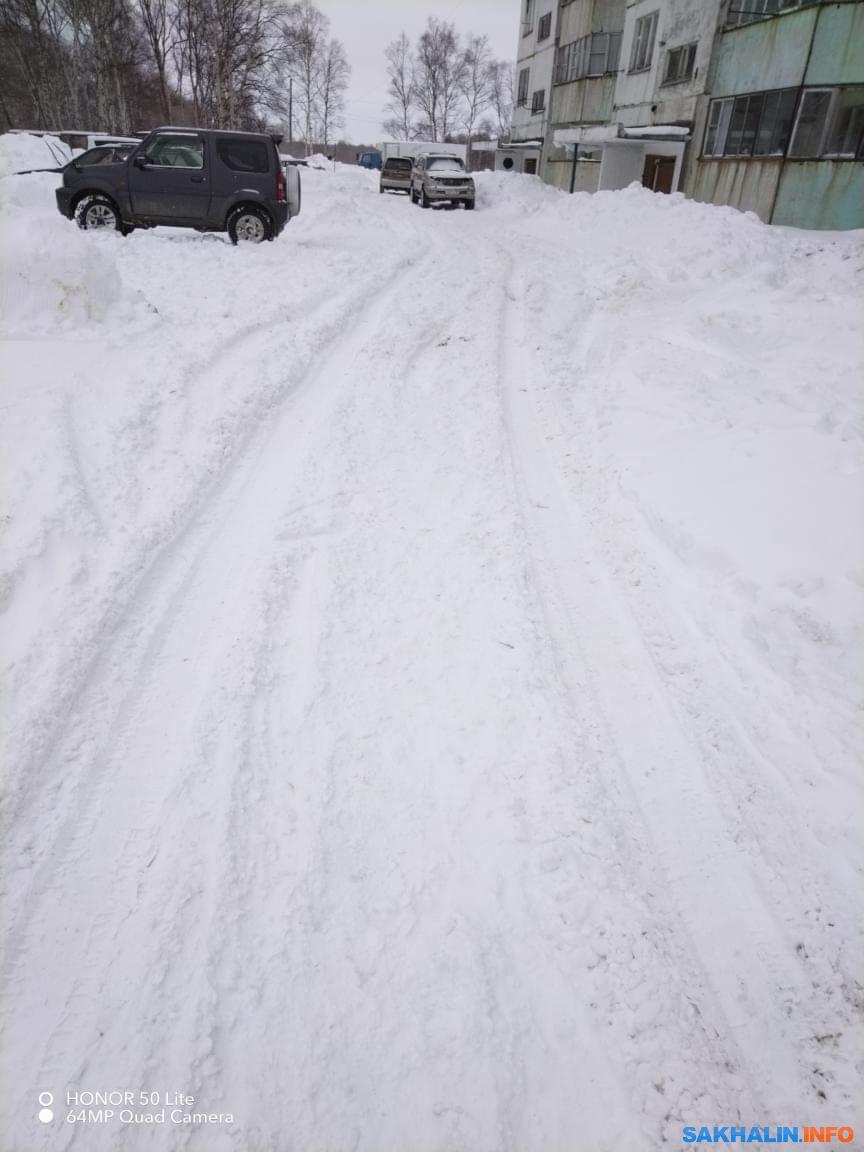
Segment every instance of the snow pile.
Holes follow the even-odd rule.
[[[76,330],[83,324],[109,322],[118,326],[146,318],[149,310],[140,291],[124,284],[116,261],[124,239],[117,234],[85,234],[58,213],[53,194],[60,177],[46,173],[28,176],[11,175],[0,179],[0,248],[3,254],[3,274],[0,278],[0,331],[6,334],[49,333],[59,329]]]
[[[19,172],[60,167],[71,159],[72,153],[66,144],[54,137],[38,136],[25,133],[5,133],[0,136],[0,177]]]

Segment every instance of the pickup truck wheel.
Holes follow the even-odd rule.
[[[421,188],[421,199],[420,203],[422,208],[427,209],[431,207],[425,188]]]
[[[233,211],[227,220],[227,230],[232,243],[236,245],[240,242],[257,244],[273,238],[273,231],[270,219],[264,212],[253,206],[242,206]]]
[[[125,234],[126,230],[115,206],[107,197],[95,194],[83,198],[77,207],[75,212],[76,220],[81,229],[108,229]]]
[[[475,199],[472,199],[464,201],[464,206],[466,210],[474,210],[475,206]]]

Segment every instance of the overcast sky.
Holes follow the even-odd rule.
[[[463,36],[472,33],[487,34],[493,56],[514,61],[519,30],[519,0],[413,0],[317,0],[318,7],[331,19],[331,34],[344,43],[352,71],[346,106],[346,138],[357,144],[374,144],[384,136],[380,125],[385,118],[384,107],[387,99],[384,48],[404,30],[413,42],[423,29],[429,15],[452,22]]]

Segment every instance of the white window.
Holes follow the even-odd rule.
[[[526,106],[527,104],[530,75],[530,69],[524,69],[519,72],[517,99],[517,106]]]
[[[663,84],[669,84],[679,83],[691,79],[694,72],[696,49],[696,43],[667,50],[666,57]]]
[[[726,27],[735,27],[768,18],[780,15],[792,10],[818,3],[820,0],[730,0],[726,21]]]
[[[634,33],[629,72],[636,72],[649,69],[652,61],[654,43],[656,35],[659,13],[655,11],[636,20]]]
[[[789,152],[789,157],[816,157],[821,155],[833,94],[831,89],[809,89],[802,95]]]
[[[847,158],[864,158],[864,86],[854,88],[840,89],[836,94],[829,131],[825,145],[825,155]]]
[[[618,68],[622,32],[614,33],[598,33],[584,37],[559,49],[555,74],[555,83],[567,83],[589,76],[598,76],[616,72]]]
[[[734,101],[731,97],[726,99],[712,101],[710,108],[703,154],[707,156],[722,156],[724,152],[729,123]]]

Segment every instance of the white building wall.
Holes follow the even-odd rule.
[[[515,141],[535,139],[544,137],[548,120],[554,67],[557,11],[557,0],[520,0],[520,22],[517,47],[517,56],[511,138]],[[520,72],[527,68],[530,72],[526,105],[517,105]],[[542,17],[551,13],[551,28],[549,36],[539,42],[537,37]],[[540,113],[531,113],[533,93],[540,90],[545,92],[544,107]]]
[[[713,44],[719,21],[720,0],[628,0],[622,44],[621,63],[615,92],[616,118],[620,124],[630,127],[694,120],[697,99],[705,91]],[[647,70],[632,72],[631,66],[637,19],[656,11],[658,18],[650,65]],[[697,46],[692,79],[678,83],[664,84],[667,51],[695,42]]]

